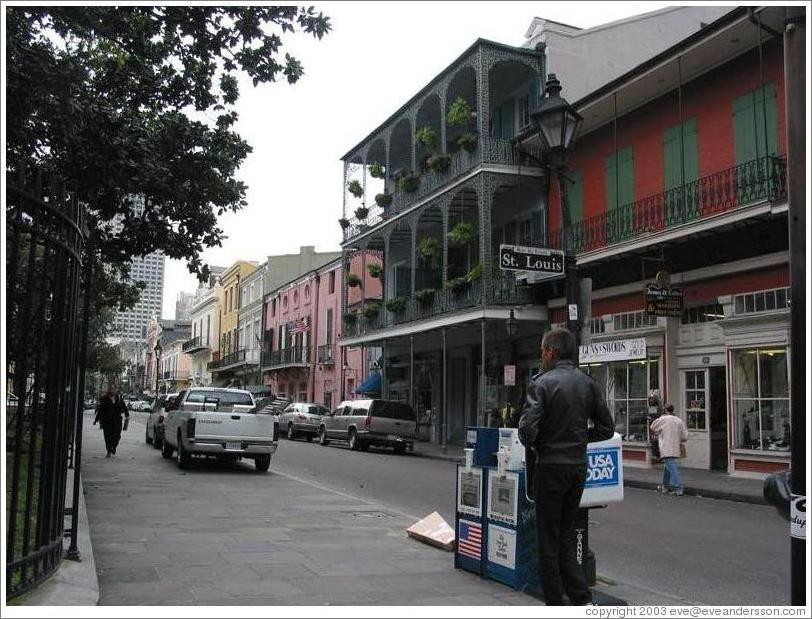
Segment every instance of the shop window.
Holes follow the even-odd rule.
[[[734,313],[738,315],[743,314],[755,313],[788,309],[790,300],[790,288],[780,288],[737,295],[734,298]]]
[[[639,311],[635,312],[629,312],[617,314],[613,316],[614,331],[620,331],[638,329],[648,327],[656,327],[658,323],[656,316],[646,314],[645,311]]]
[[[786,347],[773,349],[759,349],[739,350],[733,351],[733,401],[735,432],[735,444],[736,448],[788,452],[790,447],[789,380]]]
[[[681,324],[693,324],[716,321],[724,318],[724,314],[722,305],[717,303],[693,307],[684,308],[681,320]]]
[[[707,425],[705,379],[705,370],[689,371],[685,372],[685,395],[686,425],[689,430],[707,430]]]
[[[590,333],[594,335],[597,334],[601,334],[605,333],[606,326],[603,317],[599,317],[590,319]]]
[[[335,290],[335,288],[336,272],[334,270],[329,273],[329,294],[334,294]]]

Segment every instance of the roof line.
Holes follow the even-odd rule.
[[[485,45],[502,49],[530,56],[538,56],[544,54],[533,49],[516,47],[509,45],[481,38],[477,38],[474,42],[406,102],[351,149],[340,158],[342,161],[355,154],[361,146],[372,138],[396,118],[401,115],[403,111],[431,90],[433,84],[448,73],[462,60],[468,55],[477,47],[481,45]]]

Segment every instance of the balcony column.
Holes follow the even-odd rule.
[[[345,160],[343,163],[342,186],[342,217],[347,218],[347,212],[346,208],[347,204],[347,188],[348,168],[348,164]]]
[[[411,280],[411,297],[414,297],[416,281],[416,263],[417,241],[417,220],[415,219],[411,228],[411,247],[410,258]]]
[[[447,154],[447,137],[446,114],[447,85],[444,84],[440,89],[438,93],[440,100],[440,131],[441,151],[443,154]]]
[[[410,334],[409,339],[409,356],[410,360],[409,373],[409,391],[408,402],[410,406],[414,407],[414,336]]]
[[[446,200],[441,207],[441,210],[443,218],[442,235],[443,235],[442,241],[443,245],[442,268],[442,283],[444,284],[448,279],[448,236],[450,201]]]
[[[477,98],[477,128],[479,136],[480,161],[486,161],[489,159],[490,149],[490,137],[488,132],[490,111],[489,76],[488,58],[484,46],[480,46],[478,54],[479,55],[478,62],[475,68],[476,72]]]
[[[415,136],[416,130],[415,123],[416,125],[416,112],[412,111],[408,114],[410,124],[411,136],[411,143],[410,147],[411,153],[411,170],[416,173],[417,171],[417,153],[416,140]]]
[[[387,342],[385,338],[381,343],[381,399],[388,399],[388,392],[386,380],[386,367],[387,359],[386,355],[387,347]]]
[[[384,159],[385,157],[384,191],[387,193],[393,193],[394,189],[392,185],[391,170],[391,150],[390,146],[391,138],[391,129],[386,136],[384,141],[385,145],[385,152]]]
[[[481,285],[483,306],[485,305],[488,291],[490,291],[492,282],[494,276],[493,271],[491,252],[491,208],[494,197],[493,178],[488,172],[479,175],[477,195],[479,214],[479,237],[480,247],[479,260],[482,267]]]

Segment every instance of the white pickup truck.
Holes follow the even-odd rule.
[[[267,471],[277,446],[274,424],[275,416],[255,410],[255,402],[250,392],[236,389],[193,387],[180,392],[166,416],[162,455],[169,460],[176,451],[178,466],[182,469],[190,469],[193,455],[212,456],[224,460],[253,459],[258,471]]]

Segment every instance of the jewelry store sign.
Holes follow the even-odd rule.
[[[621,361],[642,359],[646,359],[646,342],[645,338],[632,338],[634,339],[615,340],[599,342],[595,342],[585,345],[580,346],[579,357],[579,363],[598,363],[616,361]]]

